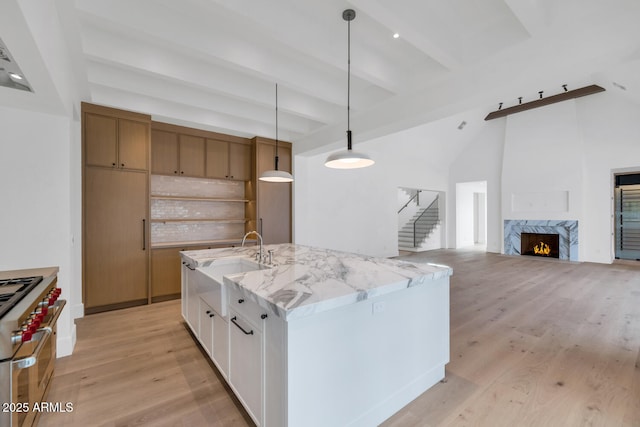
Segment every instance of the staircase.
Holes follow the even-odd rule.
[[[419,209],[416,213],[398,232],[398,244],[399,248],[416,248],[421,246],[440,224],[438,204],[438,197],[428,207]],[[415,238],[414,235],[414,223],[415,225]]]

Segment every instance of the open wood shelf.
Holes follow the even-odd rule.
[[[177,223],[182,222],[189,223],[200,222],[205,223],[210,222],[233,223],[245,223],[249,221],[248,219],[219,219],[197,218],[152,218],[151,221],[153,223]]]
[[[250,201],[247,199],[230,199],[210,197],[201,197],[179,196],[172,196],[156,195],[152,195],[150,199],[163,200],[168,200],[191,201],[197,201],[220,202],[237,202],[246,203]]]
[[[241,239],[220,239],[216,240],[194,241],[179,241],[152,243],[151,249],[180,248],[188,249],[196,247],[200,248],[203,247],[223,247],[240,245],[242,241]],[[257,244],[257,240],[246,238],[245,246]]]

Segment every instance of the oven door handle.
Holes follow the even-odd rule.
[[[44,325],[41,327],[37,329],[40,330],[48,330],[52,333],[53,326],[57,321],[57,320],[61,313],[66,303],[66,300],[57,300],[54,304],[55,312],[49,321]]]
[[[39,341],[34,351],[31,355],[19,358],[11,361],[13,367],[17,369],[23,369],[28,368],[34,365],[37,361],[43,348],[47,341],[47,340],[51,338],[52,331],[48,328],[43,328],[45,329],[40,330],[34,334],[34,337],[39,336]]]

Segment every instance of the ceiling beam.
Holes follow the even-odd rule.
[[[504,109],[497,110],[490,113],[485,117],[485,121],[507,116],[508,115],[536,108],[564,101],[597,93],[605,91],[605,89],[597,85],[591,85],[585,87],[565,92],[559,94],[518,105]]]

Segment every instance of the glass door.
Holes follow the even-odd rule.
[[[640,180],[640,176],[636,175],[616,175],[615,200],[615,255],[616,259],[623,259],[640,260],[640,183],[635,183]],[[636,176],[638,179],[631,178]]]

